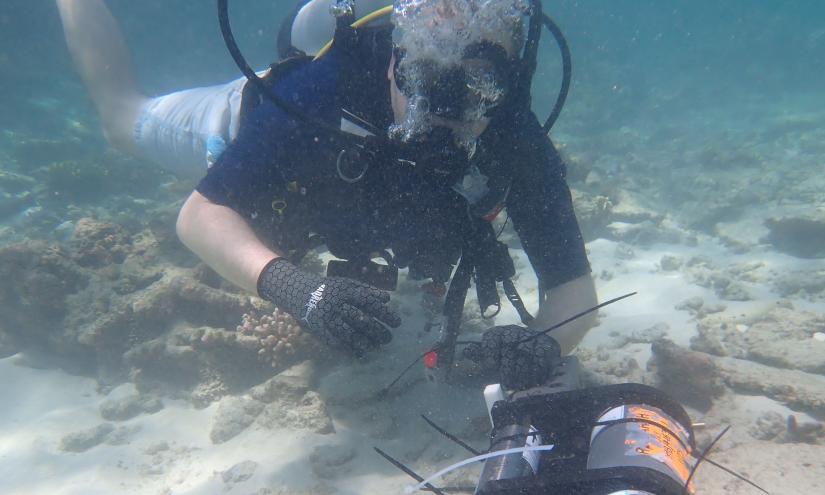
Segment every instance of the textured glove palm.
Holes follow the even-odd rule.
[[[328,345],[335,347],[342,347],[360,357],[365,352],[391,342],[392,334],[381,322],[393,328],[400,326],[400,317],[387,306],[390,298],[388,293],[351,279],[336,277],[325,277],[302,271],[284,259],[280,258],[270,263],[264,270],[258,280],[258,294],[296,318],[302,326],[306,327]]]
[[[465,357],[479,364],[486,369],[500,372],[501,384],[509,390],[522,390],[543,384],[548,380],[555,364],[560,356],[560,348],[555,340],[545,335],[540,336],[525,342],[520,342],[537,334],[526,328],[514,325],[492,327],[484,333],[481,342],[467,345],[462,352]]]

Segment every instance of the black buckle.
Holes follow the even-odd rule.
[[[327,266],[327,277],[342,277],[357,280],[379,289],[387,291],[396,291],[399,271],[388,252],[378,255],[377,257],[386,261],[386,264],[380,264],[370,259],[365,260],[361,259],[357,260],[330,260]]]

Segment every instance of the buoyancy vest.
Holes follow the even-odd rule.
[[[562,108],[570,78],[569,51],[557,26],[542,13],[540,0],[535,2],[520,74],[520,82],[503,123],[499,113],[481,138],[480,151],[463,175],[446,182],[434,180],[433,169],[398,167],[399,157],[378,155],[386,163],[374,163],[355,176],[342,174],[340,164],[345,151],[329,132],[321,143],[317,134],[286,114],[287,106],[278,104],[284,124],[273,138],[281,141],[273,165],[281,169],[280,195],[296,195],[297,205],[305,204],[304,215],[283,215],[287,202],[283,197],[271,200],[275,224],[292,216],[294,226],[276,231],[309,235],[315,226],[334,254],[352,260],[375,248],[390,247],[410,268],[411,274],[445,280],[449,279],[453,266],[460,256],[460,263],[451,281],[444,308],[445,322],[438,348],[445,352],[445,365],[451,363],[470,277],[475,277],[483,316],[487,306],[499,306],[496,282],[503,282],[506,295],[526,324],[533,319],[524,307],[510,279],[515,273],[505,245],[498,241],[489,222],[502,210],[514,177],[538,179],[535,184],[543,183],[541,169],[549,158],[562,170],[556,175],[563,181],[563,166],[546,135]],[[323,34],[308,42],[295,35],[300,18],[329,7],[335,0],[312,0],[301,4],[279,38],[282,56],[314,53],[321,42],[335,32],[334,52],[338,48],[337,74],[327,73],[334,82],[335,103],[327,107],[329,94],[311,96],[294,86],[294,75],[310,75],[318,66],[304,58],[289,61],[297,71],[272,70],[270,83],[284,100],[302,100],[306,115],[343,121],[344,114],[353,116],[355,121],[369,121],[370,105],[359,108],[356,101],[390,101],[358,83],[380,80],[373,88],[387,88],[386,80],[381,81],[389,57],[360,57],[353,45],[366,41],[371,54],[390,52],[380,50],[382,37],[350,36],[352,15],[320,30]],[[549,120],[542,126],[530,109],[529,92],[542,24],[552,31],[562,48],[565,70],[562,90]],[[297,156],[295,144],[314,148],[315,158],[297,164],[286,155]],[[363,0],[356,3],[363,11],[385,5]],[[252,103],[264,104],[261,94],[249,96]],[[225,6],[222,29],[229,32]],[[343,101],[352,104],[348,112],[340,105]],[[383,62],[376,65],[364,64],[365,60]],[[293,41],[304,45],[304,49],[294,47]],[[553,229],[545,223],[538,230]],[[380,112],[371,115],[380,122]],[[245,70],[241,55],[238,66]],[[286,78],[275,77],[286,72]]]
[[[255,218],[262,230],[278,232],[277,244],[299,253],[311,243],[306,240],[317,234],[334,255],[343,259],[357,259],[390,248],[399,267],[409,266],[413,276],[447,281],[477,220],[491,221],[504,205],[513,174],[526,163],[519,151],[528,152],[527,147],[513,143],[514,138],[523,141],[509,126],[494,126],[484,134],[470,168],[456,183],[450,183],[393,157],[382,156],[379,163],[369,163],[363,177],[353,182],[344,181],[336,165],[342,151],[340,143],[318,140],[312,129],[303,126],[273,108],[268,120],[282,120],[276,124],[268,123],[276,152],[271,161],[282,177],[279,191],[262,200],[261,211],[269,203],[288,206],[275,214]],[[363,119],[384,132],[391,121],[386,73],[390,55],[389,29],[376,29],[360,37],[357,50],[344,50],[337,46],[323,59],[313,61],[308,57],[294,57],[275,65],[266,78],[267,85],[307,113],[333,123],[356,125]],[[262,105],[274,106],[248,84],[243,97],[242,125],[257,125],[255,109]]]

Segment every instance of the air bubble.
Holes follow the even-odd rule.
[[[462,63],[466,49],[472,45],[484,42],[491,42],[501,45],[513,56],[520,52],[523,41],[524,23],[531,10],[531,3],[526,0],[396,0],[394,4],[393,22],[396,28],[393,35],[395,44],[404,51],[404,57],[398,64],[412,95],[421,94],[433,67],[437,70],[447,70]],[[471,154],[475,151],[477,137],[471,131],[473,122],[484,118],[488,110],[501,102],[506,94],[500,83],[488,71],[470,69],[468,73],[467,89],[474,96],[471,108],[465,108],[460,120],[468,124],[465,132],[457,132],[459,144]],[[427,108],[413,96],[409,100],[405,119],[391,127],[390,135],[407,141],[431,129],[430,119]]]

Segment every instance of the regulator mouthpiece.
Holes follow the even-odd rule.
[[[409,98],[420,97],[426,98],[429,103],[429,112],[438,117],[459,121],[476,120],[489,116],[490,111],[503,103],[510,87],[514,64],[508,57],[505,49],[500,45],[486,41],[467,46],[459,63],[445,64],[434,59],[418,59],[408,60],[405,50],[395,47],[394,76],[399,89]]]
[[[395,54],[394,77],[399,89],[408,99],[407,113],[403,121],[397,124],[395,134],[407,142],[422,132],[427,132],[433,125],[446,120],[460,138],[458,143],[472,154],[476,136],[469,140],[471,124],[493,116],[498,109],[503,108],[519,74],[519,55],[523,42],[523,21],[530,12],[530,4],[525,0],[396,0],[393,13]]]

